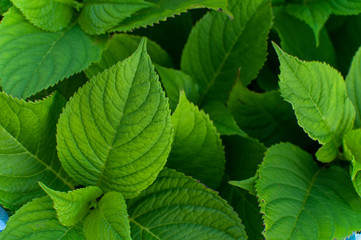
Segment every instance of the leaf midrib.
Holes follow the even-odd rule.
[[[74,189],[74,186],[69,182],[65,179],[57,172],[46,163],[43,161],[36,155],[31,152],[19,141],[9,132],[8,133],[7,129],[0,125],[3,128],[10,138],[11,138],[16,142],[18,143],[18,147],[19,146],[23,149],[25,153],[29,154],[32,158],[36,160],[46,168],[46,170],[50,171],[51,172],[59,179],[65,184],[72,190]]]

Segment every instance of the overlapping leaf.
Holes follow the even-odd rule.
[[[57,138],[58,146],[58,154],[63,166],[72,178],[85,185],[99,186],[104,192],[119,191],[127,198],[133,197],[152,183],[164,165],[168,156],[173,137],[173,131],[168,103],[159,81],[146,50],[146,42],[142,41],[134,54],[130,57],[93,78],[69,101],[59,121]]]
[[[99,60],[101,52],[101,48],[92,41],[92,39],[83,32],[78,25],[71,25],[62,32],[45,32],[35,27],[24,18],[16,8],[12,8],[6,14],[0,25],[0,73],[1,83],[4,91],[14,96],[26,98],[41,90],[45,89],[55,84],[61,80],[85,69],[94,61]]]
[[[39,239],[54,240],[82,240],[84,239],[82,226],[78,225],[67,227],[61,225],[57,218],[56,213],[53,207],[53,203],[49,197],[45,197],[41,198],[35,199],[33,201],[25,205],[20,209],[9,220],[6,228],[0,235],[0,240]]]
[[[359,49],[354,57],[348,74],[346,78],[346,86],[348,95],[352,102],[355,109],[356,114],[355,121],[355,126],[357,127],[361,127],[361,73],[361,48],[359,48]]]
[[[226,16],[213,12],[209,13],[201,20],[197,24],[192,30],[182,55],[181,66],[182,70],[193,78],[200,88],[201,102],[204,103],[210,99],[215,100],[226,101],[229,93],[237,75],[238,69],[241,68],[240,78],[246,87],[257,75],[264,63],[266,55],[267,45],[267,37],[271,24],[272,15],[271,10],[270,1],[260,0],[246,0],[240,1],[234,0],[230,0],[230,10],[234,16],[233,22]]]
[[[101,34],[105,33],[112,28],[115,27],[125,19],[130,16],[134,13],[142,9],[154,6],[154,4],[147,2],[143,0],[83,0],[83,6],[79,18],[79,23],[82,28],[89,34]]]
[[[159,174],[158,178],[149,188],[144,191],[136,198],[128,201],[128,210],[130,218],[131,233],[133,240],[148,239],[161,239],[174,240],[193,239],[197,240],[206,239],[239,240],[247,238],[241,221],[231,207],[213,191],[205,187],[193,179],[182,174],[169,169],[165,169]]]
[[[123,21],[120,25],[113,29],[113,31],[120,31],[124,32],[126,31],[130,31],[136,28],[148,26],[163,20],[167,19],[167,18],[194,8],[209,8],[217,10],[221,9],[223,11],[230,16],[233,14],[227,9],[228,1],[226,0],[168,0],[167,1],[161,0],[150,0],[148,1],[156,5],[156,6],[139,11]]]
[[[72,226],[78,223],[88,213],[90,206],[90,202],[96,199],[102,195],[102,191],[98,187],[92,186],[84,188],[77,189],[66,193],[64,192],[56,191],[48,187],[42,183],[38,183],[41,187],[48,195],[52,199],[54,204],[54,208],[56,209],[58,218],[61,224],[65,226]]]
[[[124,34],[114,34],[110,40],[108,41],[106,49],[102,53],[101,61],[93,63],[88,69],[84,70],[89,78],[109,68],[118,62],[122,61],[131,55],[137,48],[142,38],[139,36]],[[172,67],[172,62],[170,58],[166,52],[156,43],[150,40],[147,40],[147,50],[153,62],[160,65],[168,67]]]
[[[210,187],[215,188],[220,184],[224,173],[225,159],[225,155],[220,136],[213,124],[207,115],[187,100],[184,92],[181,91],[179,103],[172,117],[175,132],[174,137],[174,141],[171,152],[168,159],[167,166],[174,168],[198,179]]]
[[[130,227],[128,218],[127,207],[124,199],[121,193],[117,192],[109,192],[102,197],[97,206],[84,220],[84,234],[87,239],[103,239],[126,240],[131,240],[130,231]]]
[[[295,112],[299,124],[311,138],[317,140],[322,144],[328,144],[322,150],[326,148],[337,149],[341,144],[343,135],[352,129],[355,116],[355,110],[350,100],[347,96],[345,83],[340,73],[326,64],[318,62],[305,62],[293,57],[282,51],[279,47],[275,45],[276,50],[281,64],[280,85],[281,93],[285,100],[291,103]],[[322,161],[330,161],[334,159],[318,159]]]
[[[259,178],[256,185],[257,194],[261,206],[261,210],[264,215],[265,230],[264,235],[266,239],[342,239],[354,231],[361,229],[360,219],[361,215],[361,202],[359,196],[355,193],[348,175],[347,171],[337,166],[332,166],[329,168],[319,168],[313,159],[311,155],[289,143],[277,144],[268,149],[264,160],[258,172]]]
[[[2,92],[0,95],[0,203],[6,207],[15,210],[33,198],[45,195],[36,182],[41,181],[55,189],[64,190],[72,189],[72,185],[70,179],[63,170],[57,157],[56,152],[55,130],[58,117],[65,102],[59,94],[55,94],[48,98],[37,102],[26,102],[22,100],[15,99]]]
[[[73,6],[77,6],[79,3],[74,0],[61,0],[63,1],[55,0],[12,0],[15,6],[21,10],[24,15],[31,23],[40,28],[44,30],[53,32],[61,30],[67,27],[71,20],[74,10]]]

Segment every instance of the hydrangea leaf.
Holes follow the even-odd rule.
[[[114,34],[107,44],[106,48],[103,52],[100,61],[92,64],[89,68],[85,70],[86,73],[89,78],[109,68],[118,62],[123,60],[132,55],[132,54],[137,48],[142,38],[139,36],[124,34]],[[148,53],[152,60],[152,62],[163,66],[170,67],[172,66],[172,61],[167,53],[155,42],[148,39],[147,42],[147,49]]]
[[[53,207],[53,203],[49,197],[44,197],[42,198],[38,198],[28,203],[21,208],[10,218],[4,231],[0,235],[0,240],[8,240],[31,239],[63,240],[84,240],[82,225],[76,225],[69,227],[62,226],[57,218],[56,212]]]
[[[102,195],[102,190],[95,186],[91,186],[84,188],[77,189],[66,193],[64,192],[56,191],[39,182],[40,187],[44,190],[53,201],[57,214],[59,220],[62,225],[67,226],[72,226],[78,223],[88,213],[90,206],[90,202],[96,199]]]
[[[93,40],[82,31],[78,25],[71,25],[62,32],[45,32],[35,27],[25,19],[17,9],[12,7],[5,15],[0,25],[0,72],[1,84],[4,91],[14,96],[19,97],[26,98],[34,94],[55,84],[61,80],[85,69],[94,61],[99,60],[101,53],[101,47],[96,44]]]
[[[212,188],[216,188],[221,182],[225,166],[225,155],[220,136],[213,124],[208,115],[201,111],[194,105],[188,101],[183,90],[180,94],[180,98],[179,103],[172,117],[174,128],[174,142],[168,159],[167,166],[176,169],[200,180],[205,184]]]
[[[228,16],[232,16],[232,13],[227,9],[228,1],[226,0],[168,0],[167,1],[161,0],[151,0],[147,1],[156,5],[156,6],[144,9],[139,11],[123,21],[118,26],[113,29],[113,31],[119,31],[123,32],[130,31],[137,28],[149,26],[164,20],[170,17],[180,13],[185,12],[190,9],[199,8],[211,8],[211,9],[224,11]]]
[[[157,179],[149,188],[144,191],[137,197],[128,201],[128,210],[130,222],[132,238],[133,240],[148,239],[164,239],[171,240],[192,239],[196,240],[207,239],[238,240],[247,239],[244,227],[237,215],[228,204],[213,191],[189,177],[170,169],[165,169],[159,175]]]
[[[304,139],[309,137],[303,135],[302,129],[298,127],[294,114],[290,105],[285,102],[281,97],[279,91],[271,91],[264,93],[257,93],[249,90],[238,81],[237,81],[231,92],[228,102],[228,107],[239,127],[251,137],[259,140],[267,146],[283,141],[291,141],[297,143],[305,143]]]
[[[172,110],[175,110],[179,101],[180,91],[184,91],[188,99],[192,102],[197,102],[199,97],[199,88],[197,84],[193,80],[190,76],[179,70],[163,67],[156,64],[156,69],[160,77],[163,86],[166,92],[170,102],[170,106]]]
[[[217,100],[225,102],[237,76],[240,67],[240,79],[245,86],[249,84],[257,75],[266,60],[267,51],[267,37],[272,23],[271,2],[266,0],[230,0],[230,10],[234,15],[234,21],[230,20],[227,16],[211,12],[201,19],[192,30],[183,52],[181,63],[181,68],[185,73],[189,74],[200,87],[200,102],[205,103],[209,100]]]
[[[84,220],[84,234],[87,239],[106,239],[127,240],[131,240],[130,233],[130,227],[128,218],[127,207],[124,199],[121,193],[117,192],[108,192],[102,197],[97,206]]]
[[[0,0],[0,15],[3,15],[12,5],[11,1],[9,0]]]
[[[28,20],[37,27],[47,31],[51,31],[54,32],[59,31],[65,28],[70,24],[74,9],[74,7],[80,4],[74,0],[35,0],[12,0],[13,4],[18,8],[19,8],[27,20]]]
[[[203,105],[203,110],[208,114],[213,122],[213,123],[220,135],[237,135],[245,137],[249,136],[244,132],[244,131],[240,129],[230,112],[229,110],[222,102],[218,101],[209,101],[204,107]]]
[[[361,46],[353,58],[349,72],[346,78],[346,83],[347,93],[352,102],[356,112],[355,122],[355,126],[359,128],[360,126],[361,128]]]
[[[2,92],[0,95],[0,197],[0,203],[6,207],[14,211],[20,207],[25,203],[36,197],[44,196],[45,194],[36,182],[41,181],[55,189],[64,190],[68,190],[73,188],[71,179],[67,175],[62,168],[56,154],[56,141],[55,137],[56,125],[59,115],[65,103],[64,99],[57,93],[43,100],[35,102],[27,102],[13,98]]]
[[[57,137],[58,147],[58,154],[64,168],[73,179],[86,186],[99,186],[104,192],[117,191],[121,192],[125,198],[135,197],[141,191],[150,185],[164,166],[169,153],[173,137],[173,130],[168,102],[153,67],[149,56],[146,52],[146,41],[143,40],[133,55],[93,78],[80,89],[68,103],[59,120]]]
[[[333,146],[336,148],[341,145],[343,135],[352,129],[355,116],[355,110],[351,102],[346,93],[346,86],[343,78],[340,73],[325,63],[315,62],[305,62],[284,52],[276,45],[274,45],[279,58],[281,74],[280,75],[280,87],[281,93],[285,100],[291,103],[295,112],[299,124],[311,138],[317,140],[323,145],[328,144],[329,147]]]
[[[349,174],[343,168],[336,166],[332,166],[328,168],[319,168],[317,164],[313,159],[311,155],[297,147],[288,143],[282,143],[271,147],[267,151],[263,162],[258,171],[259,178],[256,183],[256,189],[261,207],[261,211],[264,215],[265,230],[264,235],[266,239],[342,239],[354,231],[361,229],[361,225],[358,220],[361,216],[361,202],[359,197],[355,192],[349,178]]]
[[[86,33],[93,35],[96,34],[102,34],[115,27],[125,19],[129,17],[136,12],[142,9],[147,8],[152,6],[155,7],[151,2],[147,2],[143,0],[84,0],[82,9],[78,20],[80,25]]]
[[[281,40],[281,46],[283,50],[292,55],[296,56],[301,59],[310,61],[311,60],[315,60],[324,61],[328,63],[333,66],[336,66],[336,55],[335,50],[333,44],[330,39],[328,32],[325,28],[322,28],[319,34],[319,41],[317,46],[314,34],[311,28],[304,22],[293,16],[288,14],[285,7],[277,7],[273,8],[274,18],[274,23],[273,27],[277,32]]]

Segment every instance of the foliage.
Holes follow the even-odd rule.
[[[256,239],[344,239],[361,228],[361,41],[357,33],[361,32],[361,3],[353,0],[56,0],[0,0],[0,189],[0,228],[0,240],[19,239],[76,239],[95,240],[120,239],[197,240]]]

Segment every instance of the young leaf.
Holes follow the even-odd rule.
[[[133,239],[130,236],[130,229],[128,217],[127,208],[125,201],[121,193],[115,192],[108,192],[103,196],[99,202],[97,207],[85,218],[84,223],[84,234],[86,238],[90,240],[95,239],[110,239],[129,240]]]
[[[139,36],[130,35],[126,34],[114,34],[107,44],[106,48],[102,54],[101,60],[92,64],[89,68],[85,70],[86,73],[89,78],[109,68],[118,62],[123,60],[132,55],[132,54],[137,48],[142,38]],[[168,55],[157,43],[147,39],[147,50],[152,60],[152,62],[163,66],[172,67],[172,61]]]
[[[257,176],[253,176],[253,177],[247,179],[236,181],[229,181],[229,185],[230,184],[232,185],[248,191],[251,195],[256,195],[255,187],[255,183],[257,179]]]
[[[38,181],[42,181],[54,189],[64,190],[68,190],[73,188],[71,181],[62,168],[56,154],[56,147],[55,134],[58,117],[65,103],[64,99],[57,93],[41,101],[33,102],[26,102],[22,100],[15,99],[2,92],[0,95],[0,191],[0,201],[5,207],[14,211],[27,202],[36,197],[46,195],[37,184]]]
[[[163,21],[169,17],[185,12],[189,9],[200,8],[210,8],[216,10],[220,9],[230,16],[232,16],[231,12],[227,8],[228,3],[227,0],[181,0],[183,1],[175,0],[166,0],[168,1],[160,0],[152,0],[151,2],[155,4],[156,6],[149,8],[143,9],[139,11],[123,21],[116,27],[111,31],[119,31],[123,32],[130,31],[136,28],[148,26],[152,25],[159,22],[159,21]]]
[[[84,185],[99,186],[104,192],[119,191],[127,198],[134,197],[151,184],[165,164],[173,140],[173,131],[169,107],[167,100],[156,75],[149,56],[146,52],[146,41],[142,40],[135,54],[93,78],[81,88],[68,103],[59,120],[57,137],[58,147],[58,154],[63,166],[72,178]]]
[[[267,36],[271,26],[272,18],[270,1],[264,0],[230,0],[230,10],[234,15],[234,19],[232,22],[227,16],[211,12],[202,18],[192,30],[182,55],[181,68],[184,72],[190,75],[200,87],[201,103],[205,103],[209,100],[215,100],[226,101],[232,86],[237,76],[238,69],[241,68],[240,75],[240,79],[246,87],[257,75],[263,65],[266,58],[267,42]]]
[[[155,5],[147,1],[142,0],[84,0],[82,9],[78,20],[80,25],[86,33],[93,35],[96,34],[101,34],[105,33],[112,28],[115,27],[125,19],[141,9],[148,8]]]
[[[61,224],[65,226],[72,226],[78,223],[88,213],[90,205],[90,202],[96,199],[102,195],[102,191],[99,187],[92,186],[71,191],[66,193],[64,192],[56,191],[39,182],[40,187],[46,192],[53,201],[55,210],[56,208],[58,218]]]
[[[290,141],[300,143],[307,143],[304,140],[302,129],[298,127],[294,114],[290,105],[283,101],[278,91],[272,91],[264,93],[258,93],[250,91],[239,82],[237,81],[235,86],[233,88],[228,101],[228,107],[239,127],[252,137],[258,139],[263,143],[268,146],[281,141]]]
[[[348,95],[352,102],[356,112],[355,125],[355,127],[361,127],[361,73],[361,46],[358,51],[356,53],[352,61],[352,63],[348,74],[346,78],[346,86]]]
[[[20,209],[10,218],[4,231],[0,235],[0,240],[38,239],[55,240],[84,240],[82,225],[77,225],[70,227],[66,227],[60,224],[57,218],[56,213],[53,207],[53,203],[49,197],[44,197],[42,198],[38,198],[25,205]]]
[[[156,69],[160,77],[163,86],[166,92],[169,99],[171,110],[175,110],[179,101],[180,95],[180,91],[184,91],[188,99],[193,102],[197,102],[199,97],[199,88],[197,84],[193,80],[190,76],[181,71],[156,65]]]
[[[25,19],[17,9],[13,7],[6,14],[0,25],[0,73],[1,83],[4,91],[14,96],[19,97],[26,98],[41,90],[53,85],[63,79],[83,70],[92,62],[100,59],[101,48],[94,43],[91,38],[84,33],[78,25],[72,25],[63,31],[59,32],[51,33],[40,30],[25,20]]]
[[[187,100],[184,92],[180,92],[180,97],[179,104],[172,117],[175,132],[174,137],[174,142],[168,159],[167,166],[179,170],[200,180],[211,188],[216,188],[220,183],[224,173],[225,159],[225,155],[220,136],[208,116]]]
[[[35,0],[12,0],[15,6],[21,10],[27,20],[28,20],[37,27],[47,31],[51,31],[54,32],[59,31],[67,27],[71,20],[73,13],[73,6],[77,6],[79,4],[74,0]]]
[[[355,116],[355,111],[351,101],[347,96],[345,83],[341,74],[327,64],[316,62],[308,62],[302,61],[285,53],[276,45],[274,45],[281,64],[280,68],[281,72],[280,77],[280,87],[281,93],[285,100],[291,103],[295,112],[299,124],[311,138],[317,140],[322,144],[328,144],[329,147],[337,148],[342,142],[342,136],[352,129]],[[327,159],[329,161],[334,159]]]
[[[247,135],[244,131],[240,129],[230,112],[229,110],[222,102],[218,101],[209,101],[203,108],[203,109],[210,117],[218,132],[222,135],[237,135],[245,137],[247,137]]]
[[[354,231],[361,229],[360,219],[361,215],[361,203],[360,199],[354,191],[350,181],[347,171],[337,166],[332,166],[329,168],[319,168],[310,154],[289,143],[283,143],[270,147],[258,172],[259,178],[256,183],[256,189],[264,216],[265,230],[264,235],[266,239],[342,239]]]
[[[128,201],[128,210],[130,218],[131,233],[133,240],[144,239],[170,239],[174,240],[189,239],[214,239],[231,240],[235,239],[239,240],[247,238],[241,221],[231,207],[213,191],[205,187],[193,179],[173,170],[165,169],[159,175],[156,181],[136,198]]]

